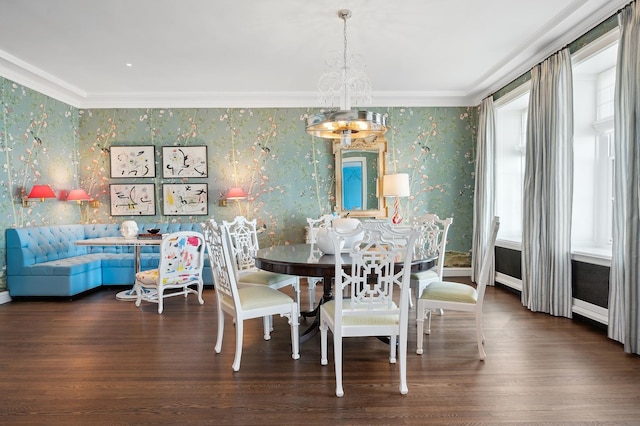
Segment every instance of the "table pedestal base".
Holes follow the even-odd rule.
[[[116,299],[118,300],[127,301],[135,301],[137,298],[135,290],[132,287],[131,289],[118,292],[116,295]],[[144,291],[146,295],[151,297],[157,294],[157,290],[153,289],[148,289],[144,288]]]

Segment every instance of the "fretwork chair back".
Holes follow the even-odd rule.
[[[342,295],[344,291],[348,291],[348,298],[339,297],[320,305],[321,363],[327,365],[327,330],[331,330],[333,334],[334,357],[336,381],[336,394],[339,398],[344,394],[342,382],[342,339],[347,337],[380,336],[389,337],[389,363],[396,363],[396,355],[398,359],[400,380],[400,393],[405,395],[408,391],[406,380],[406,364],[409,288],[409,278],[414,244],[419,232],[410,228],[394,229],[391,224],[384,230],[368,228],[365,223],[351,232],[343,233],[331,227],[328,232],[338,253],[342,239],[350,237],[364,231],[361,241],[356,242],[353,249],[342,255],[335,255],[335,295]],[[393,235],[404,242],[400,245],[387,242],[383,235]],[[350,256],[352,265],[344,270],[342,256]]]
[[[256,219],[248,220],[242,216],[236,216],[234,220],[230,222],[226,221],[222,222],[229,239],[231,256],[234,261],[234,269],[239,286],[248,285],[265,285],[275,289],[280,289],[288,286],[292,286],[296,295],[296,300],[299,305],[300,300],[299,277],[295,276],[260,270],[255,265],[255,256],[259,249]]]
[[[202,275],[204,260],[204,238],[201,233],[189,231],[171,233],[163,238],[160,247],[160,257],[158,269],[141,271],[135,274],[134,290],[136,294],[136,306],[140,306],[143,300],[158,304],[158,314],[163,312],[165,298],[182,295],[186,298],[191,293],[196,294],[201,305],[205,302],[202,297],[203,285]],[[190,287],[196,285],[196,290]],[[144,291],[152,289],[157,291]]]
[[[437,256],[437,264],[431,269],[412,273],[410,279],[411,287],[415,289],[416,300],[419,298],[425,287],[434,282],[443,280],[444,265],[448,230],[453,221],[453,218],[440,219],[436,214],[427,214],[414,224],[421,229],[421,233],[416,244],[416,248],[423,251],[426,257],[430,257]],[[413,302],[410,298],[410,305],[413,306]]]
[[[316,236],[318,229],[327,228],[331,226],[334,216],[330,214],[321,215],[318,219],[308,218],[306,219],[308,224],[308,229],[306,241],[309,244],[316,244]],[[309,296],[309,309],[313,310],[315,306],[315,288],[317,284],[323,282],[323,278],[311,277],[307,277]]]
[[[433,282],[425,288],[417,302],[417,354],[422,354],[424,333],[430,334],[431,328],[431,309],[442,309],[469,312],[475,313],[475,327],[478,350],[480,359],[484,360],[486,356],[483,344],[485,339],[482,328],[482,315],[483,303],[486,287],[490,279],[490,275],[494,258],[495,241],[499,226],[499,217],[494,217],[491,227],[488,244],[483,254],[482,262],[477,287],[461,283],[446,281]],[[426,332],[424,330],[424,319],[428,321]]]
[[[279,315],[287,318],[291,329],[292,359],[299,359],[299,339],[298,335],[299,313],[298,305],[289,295],[267,286],[250,286],[238,287],[233,265],[236,260],[232,258],[228,236],[225,229],[217,224],[214,219],[210,219],[202,225],[207,247],[207,251],[211,265],[217,299],[218,327],[215,348],[216,353],[221,353],[224,330],[225,314],[229,315],[234,319],[236,334],[236,344],[235,355],[232,367],[234,371],[239,371],[241,361],[243,341],[243,320],[258,318],[269,318],[273,315]],[[264,340],[270,340],[271,331],[269,322],[264,320]]]

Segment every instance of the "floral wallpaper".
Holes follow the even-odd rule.
[[[198,222],[210,217],[229,220],[239,213],[257,219],[261,229],[260,242],[262,246],[303,242],[306,218],[332,212],[335,203],[334,161],[330,142],[309,136],[305,131],[305,118],[317,109],[293,108],[227,109],[221,108],[77,109],[0,77],[3,113],[0,129],[3,168],[0,177],[2,200],[0,222],[2,228],[71,223],[117,223],[133,218],[128,216],[110,216],[110,184],[154,184],[157,215],[134,219],[147,222]],[[412,196],[400,200],[405,220],[433,211],[443,217],[454,216],[454,221],[449,233],[448,251],[469,252],[471,248],[477,107],[375,108],[386,115],[393,128],[388,132],[387,173],[408,172],[411,178]],[[153,178],[110,178],[110,148],[114,145],[153,145],[155,152],[156,172]],[[206,184],[208,195],[208,216],[165,215],[162,208],[163,184],[185,184]],[[203,178],[162,178],[162,147],[206,146],[208,174]],[[34,203],[24,209],[19,200],[21,191],[28,191],[36,183],[50,184],[60,199]],[[100,202],[97,206],[63,202],[66,192],[79,186]],[[230,188],[241,186],[248,196],[246,200],[229,201],[227,206],[219,206],[219,200]],[[5,286],[5,256],[0,256],[0,289]],[[4,232],[0,250],[5,251]]]

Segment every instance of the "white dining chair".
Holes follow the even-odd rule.
[[[238,285],[256,285],[267,286],[276,289],[280,289],[288,286],[292,286],[295,293],[298,306],[300,303],[300,298],[299,277],[295,276],[271,272],[258,269],[255,265],[255,256],[260,248],[257,233],[257,219],[249,220],[242,216],[236,216],[233,221],[223,221],[222,224],[229,238],[231,254]]]
[[[441,219],[435,214],[426,214],[425,216],[416,221],[415,225],[421,229],[421,233],[416,244],[416,249],[423,250],[425,256],[430,257],[437,256],[437,262],[435,266],[427,270],[412,273],[410,279],[411,287],[415,289],[415,298],[418,299],[426,286],[433,282],[442,281],[443,277],[446,248],[448,231],[453,221],[452,217]],[[413,307],[413,299],[410,299],[410,306]]]
[[[483,343],[485,339],[482,328],[482,313],[483,303],[486,287],[490,279],[494,255],[495,242],[499,226],[499,217],[493,218],[488,244],[483,254],[482,262],[477,287],[461,283],[446,281],[439,281],[431,283],[425,288],[417,302],[417,354],[422,354],[424,334],[431,334],[431,313],[433,309],[444,309],[474,313],[476,337],[480,359],[484,360],[486,356]],[[425,318],[428,322],[426,331],[424,331],[424,324]]]
[[[325,214],[316,219],[307,217],[307,221],[308,225],[306,243],[314,245],[316,242],[316,235],[319,229],[330,227],[335,216],[331,214]],[[312,310],[315,308],[315,289],[317,284],[323,282],[323,278],[313,277],[307,277],[309,296],[309,309]]]
[[[398,361],[400,380],[400,393],[405,395],[408,391],[406,379],[406,362],[409,294],[409,278],[414,244],[418,236],[418,231],[411,228],[397,229],[390,225],[383,230],[369,228],[365,225],[359,225],[355,230],[344,233],[330,227],[328,232],[338,253],[343,239],[362,233],[352,250],[343,256],[351,256],[352,264],[348,271],[343,270],[342,255],[335,255],[335,294],[340,295],[346,290],[348,294],[347,298],[339,297],[320,305],[321,365],[328,365],[327,350],[327,331],[332,330],[336,381],[336,394],[339,398],[344,395],[342,380],[342,339],[347,337],[384,336],[389,337],[389,363]],[[399,245],[389,242],[388,235],[404,243]],[[400,265],[395,264],[400,260]]]
[[[233,317],[236,333],[236,346],[235,355],[232,367],[233,371],[239,371],[243,347],[244,321],[256,318],[270,318],[274,315],[279,315],[287,318],[291,329],[292,359],[299,359],[299,339],[298,335],[299,315],[298,304],[288,295],[275,289],[265,286],[250,286],[238,287],[233,265],[235,261],[232,255],[229,238],[224,227],[219,226],[213,219],[209,219],[202,226],[207,246],[207,251],[212,269],[217,300],[218,327],[215,348],[216,354],[221,352],[224,332],[225,314]],[[271,340],[271,325],[269,321],[263,320],[264,340]]]

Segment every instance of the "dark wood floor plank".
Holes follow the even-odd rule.
[[[155,304],[140,306],[114,299],[118,289],[103,289],[71,301],[18,301],[0,306],[0,424],[435,424],[640,424],[640,357],[624,353],[621,345],[608,339],[603,329],[578,321],[529,312],[520,304],[519,297],[503,288],[488,288],[485,309],[486,361],[479,362],[470,315],[446,311],[444,316],[434,315],[431,336],[425,336],[425,354],[415,355],[415,320],[410,321],[408,369],[409,395],[399,395],[397,366],[388,364],[388,346],[373,338],[346,338],[344,345],[344,398],[336,398],[332,353],[328,367],[320,365],[319,334],[301,345],[301,359],[292,360],[287,320],[276,317],[271,341],[263,341],[261,320],[247,321],[241,371],[232,372],[235,339],[232,321],[227,321],[222,354],[214,353],[217,322],[214,290],[205,290],[203,307],[193,297],[168,299],[163,315],[158,315]]]

